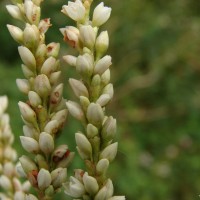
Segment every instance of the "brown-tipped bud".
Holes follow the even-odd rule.
[[[28,93],[30,90],[30,85],[28,80],[26,79],[16,79],[16,83],[18,88],[22,93],[27,94],[28,94]]]
[[[13,39],[17,42],[21,44],[23,43],[23,31],[19,28],[15,26],[11,25],[7,25],[7,27]]]
[[[54,162],[55,163],[57,164],[61,161],[69,156],[70,152],[67,145],[61,145],[57,147],[53,153],[53,157],[52,158]]]
[[[54,148],[54,140],[53,138],[50,134],[43,132],[40,134],[39,141],[39,146],[42,151],[47,155],[51,154],[53,152]]]
[[[112,162],[116,156],[118,147],[118,143],[116,142],[112,144],[111,144],[104,149],[100,154],[100,159],[103,159],[104,158],[109,160],[109,162]]]
[[[53,42],[47,45],[47,56],[50,57],[57,57],[59,53],[60,48],[60,44],[58,43]]]
[[[52,135],[57,133],[59,129],[59,124],[57,120],[52,120],[48,122],[44,128],[44,131],[47,133]]]
[[[50,102],[52,105],[56,105],[61,101],[63,92],[63,84],[62,83],[60,84],[59,85],[55,87],[51,93],[50,98]]]
[[[54,114],[51,120],[56,120],[59,124],[60,127],[64,127],[63,126],[66,120],[68,111],[66,110],[68,109],[65,109],[61,110],[56,113],[55,112],[55,116]]]

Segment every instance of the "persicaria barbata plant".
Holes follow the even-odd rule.
[[[63,94],[63,85],[61,77],[60,64],[58,59],[60,44],[52,42],[47,44],[45,40],[45,35],[51,24],[49,18],[45,19],[41,19],[41,6],[42,0],[13,0],[13,5],[7,5],[7,10],[12,17],[22,22],[22,27],[7,25],[10,33],[14,40],[20,44],[18,51],[23,63],[21,67],[25,78],[16,81],[19,90],[27,96],[27,101],[18,103],[24,125],[23,130],[24,135],[20,137],[21,143],[23,147],[27,152],[28,156],[23,155],[19,159],[17,170],[22,177],[26,178],[29,182],[20,185],[19,177],[9,177],[3,169],[4,164],[0,154],[1,166],[0,171],[2,174],[0,178],[0,185],[7,190],[7,194],[10,199],[19,200],[49,200],[54,199],[54,194],[61,191],[62,186],[67,195],[77,200],[124,200],[125,196],[114,196],[114,188],[112,180],[107,176],[107,171],[111,162],[115,159],[118,147],[118,143],[114,141],[116,133],[116,119],[106,114],[106,107],[113,97],[114,92],[113,86],[110,82],[110,76],[111,56],[105,54],[109,45],[109,37],[107,31],[100,31],[100,27],[109,19],[111,12],[111,8],[104,6],[103,2],[97,5],[92,13],[91,6],[94,0],[77,0],[73,2],[69,1],[68,4],[63,6],[62,13],[76,22],[76,26],[69,26],[59,29],[64,37],[64,41],[77,50],[78,56],[68,55],[63,57],[67,63],[75,68],[80,79],[69,78],[69,83],[75,95],[78,99],[80,103],[64,99]],[[75,154],[69,150],[67,144],[60,145],[56,145],[56,141],[63,128],[68,112],[83,124],[84,131],[78,131],[75,135],[75,139],[78,153],[85,164],[85,169],[74,169],[74,175],[67,178],[67,170]],[[29,193],[28,183],[35,189],[36,193],[35,195]],[[15,184],[11,184],[14,180],[21,186],[19,191],[15,186]],[[9,163],[13,165],[14,158],[10,158]],[[6,106],[1,105],[0,109],[4,111]],[[8,145],[12,145],[12,133],[10,143],[8,139]],[[0,146],[4,151],[8,146]],[[2,194],[2,200],[7,198]],[[10,186],[15,187],[11,190]]]

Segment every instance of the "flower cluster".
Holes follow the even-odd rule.
[[[32,157],[23,155],[20,159],[21,167],[20,171],[30,182],[32,186],[36,189],[39,199],[52,199],[54,194],[58,191],[66,180],[67,168],[75,153],[70,152],[67,145],[56,146],[55,141],[60,133],[66,120],[67,114],[66,102],[63,96],[63,84],[61,81],[61,74],[59,61],[57,58],[59,51],[60,45],[53,42],[49,44],[45,44],[45,33],[51,25],[50,23],[50,19],[41,19],[41,9],[40,5],[42,0],[26,0],[21,3],[16,2],[12,5],[7,5],[7,9],[10,15],[14,18],[22,21],[24,25],[23,29],[12,25],[8,25],[8,29],[12,37],[21,45],[18,50],[23,63],[22,66],[22,70],[25,78],[16,81],[19,90],[28,96],[28,100],[25,102],[19,102],[19,107],[24,124],[23,129],[24,136],[20,136],[21,143],[23,147],[28,153],[32,154]],[[33,200],[38,199],[32,195],[27,196],[28,200]]]
[[[104,6],[103,2],[96,6],[92,15],[92,19],[90,19],[90,11],[92,0],[77,0],[73,2],[68,1],[68,5],[63,6],[62,12],[77,23],[77,27],[69,26],[61,29],[65,41],[79,52],[79,56],[77,57],[70,55],[64,56],[64,60],[70,65],[75,67],[77,72],[80,76],[80,80],[70,78],[69,83],[74,93],[81,102],[67,101],[67,107],[71,115],[81,122],[84,126],[85,132],[77,132],[75,136],[77,147],[80,157],[84,160],[86,167],[86,171],[79,169],[75,170],[75,175],[70,177],[70,181],[65,184],[65,193],[74,198],[89,200],[124,200],[125,196],[113,196],[114,191],[111,179],[107,178],[106,173],[110,163],[113,161],[117,154],[118,144],[117,142],[113,142],[116,134],[116,120],[111,116],[106,116],[105,108],[113,97],[113,86],[110,82],[110,76],[111,56],[105,54],[109,45],[108,31],[103,31],[99,33],[99,28],[109,19],[111,12],[111,8]]]
[[[4,189],[5,193],[0,193],[0,199],[3,200],[21,200],[25,199],[25,195],[29,190],[30,186],[30,182],[26,181],[22,184],[19,180],[19,176],[17,173],[16,166],[15,164],[17,156],[16,152],[12,147],[13,142],[14,140],[14,136],[10,127],[9,118],[9,116],[5,111],[8,105],[8,100],[6,96],[1,96],[0,99],[0,188]]]

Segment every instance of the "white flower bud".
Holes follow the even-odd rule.
[[[96,33],[93,27],[89,25],[82,25],[80,28],[80,38],[82,42],[84,47],[88,47],[89,49],[93,49],[95,43],[96,37]]]
[[[99,189],[99,186],[96,179],[93,177],[91,175],[90,177],[86,171],[83,176],[83,181],[86,191],[91,195],[92,195],[96,194]]]
[[[34,139],[38,140],[39,136],[39,133],[34,127],[30,126],[30,127],[26,125],[24,125],[23,128],[23,132],[26,137],[34,138]]]
[[[104,94],[108,94],[112,100],[114,93],[113,84],[109,83],[111,84],[109,84],[103,88],[102,94],[103,93]]]
[[[100,126],[102,123],[104,117],[104,113],[100,105],[98,104],[92,103],[88,106],[87,113],[87,118],[91,124],[98,126]]]
[[[44,128],[44,131],[49,134],[53,134],[52,135],[57,133],[59,126],[59,124],[57,120],[52,120],[48,122]]]
[[[17,42],[21,44],[22,42],[23,44],[23,31],[19,28],[15,26],[11,25],[7,25],[7,27],[13,39]]]
[[[92,22],[93,26],[97,26],[98,27],[105,23],[109,18],[111,13],[111,8],[107,7],[104,7],[104,3],[102,2],[94,9]]]
[[[114,188],[113,189],[113,184],[111,180],[112,179],[108,179],[105,185],[107,189],[106,195],[106,199],[107,199],[113,196]]]
[[[14,18],[19,20],[23,20],[23,17],[21,12],[18,6],[14,5],[7,5],[6,8],[10,15]]]
[[[83,152],[84,156],[85,154],[87,158],[91,158],[90,157],[92,153],[92,147],[90,143],[85,135],[79,132],[75,134],[75,138],[76,142],[77,145],[79,150],[82,152]]]
[[[87,137],[89,138],[93,138],[98,135],[98,130],[94,125],[90,124],[88,124],[87,127]]]
[[[99,160],[99,161],[96,166],[96,169],[99,174],[105,174],[109,166],[109,162],[108,159],[103,159]]]
[[[30,106],[25,103],[20,101],[19,103],[18,103],[21,114],[24,120],[25,120],[30,123],[35,123],[36,121],[36,115],[34,111],[32,110]]]
[[[100,57],[107,51],[109,44],[109,38],[108,33],[107,31],[103,31],[103,33],[102,31],[98,37],[97,37],[95,45],[96,51],[99,57]]]
[[[100,159],[103,159],[104,158],[109,160],[109,162],[112,162],[116,156],[117,152],[118,144],[116,141],[115,143],[111,144],[104,149],[100,154]]]
[[[126,199],[125,196],[114,196],[108,199],[109,200],[125,200]]]
[[[50,78],[49,76],[49,80],[51,84],[52,85],[56,85],[59,81],[60,83],[61,77],[61,71],[59,71],[51,73]]]
[[[34,139],[29,137],[21,136],[20,137],[21,143],[23,147],[27,152],[34,153],[38,153],[39,149],[39,145],[37,141]]]
[[[56,189],[62,186],[62,184],[66,182],[67,176],[67,169],[65,168],[59,168],[55,169],[55,170],[51,172],[52,184],[55,189]]]
[[[53,89],[53,91],[51,93],[50,97],[50,101],[52,105],[56,105],[57,104],[61,101],[63,92],[63,83],[62,83],[58,85]]]
[[[8,160],[4,165],[3,170],[3,174],[7,176],[8,177],[12,177],[15,172],[15,168],[12,162],[8,162]]]
[[[19,46],[21,47],[18,47],[18,50],[21,58],[23,62],[29,69],[34,70],[35,70],[36,66],[36,61],[34,56],[31,51],[27,48],[23,46]]]
[[[102,187],[96,195],[94,199],[95,200],[106,200],[106,195],[107,189],[105,185],[104,187]]]
[[[81,121],[83,121],[85,119],[83,110],[82,109],[78,103],[71,101],[67,101],[69,102],[66,102],[67,107],[71,115],[75,118]]]
[[[0,178],[0,184],[1,188],[2,188],[7,191],[8,191],[12,190],[12,184],[10,180],[7,176],[3,175],[1,175]]]
[[[48,76],[49,77],[51,73],[55,71],[57,67],[56,64],[56,59],[54,57],[50,57],[47,59],[46,60],[43,64],[41,68],[41,73],[42,73]]]
[[[37,93],[33,91],[29,91],[28,95],[29,99],[29,101],[31,105],[32,106],[36,108],[38,106],[42,104],[42,101],[40,97]]]
[[[44,169],[41,169],[38,174],[37,181],[38,179],[38,187],[42,190],[46,189],[51,183],[51,174],[49,173],[50,172]]]
[[[40,44],[37,49],[35,53],[35,57],[37,61],[38,66],[42,66],[46,58],[47,50],[47,48],[45,44]]]
[[[109,85],[110,79],[110,69],[107,69],[101,76],[101,82],[105,87],[108,83]]]
[[[58,43],[53,42],[47,45],[47,56],[50,57],[55,57],[56,58],[58,56],[60,48],[60,44]]]
[[[78,0],[77,0],[74,2],[69,1],[67,6],[65,5],[63,6],[62,11],[64,14],[68,16],[72,19],[76,21],[80,22],[84,19],[86,12],[86,10],[84,6],[83,5],[82,1]]]
[[[34,72],[28,68],[28,67],[23,64],[21,65],[22,71],[24,75],[27,79],[31,79],[30,78],[35,76],[35,72]]]
[[[23,156],[20,157],[19,160],[23,169],[26,174],[30,172],[30,171],[37,170],[37,167],[33,160],[28,157],[23,155]]]
[[[108,94],[103,94],[97,99],[96,103],[97,103],[101,106],[103,107],[107,105],[111,98],[110,97]]]
[[[20,163],[21,162],[17,163],[16,167],[16,171],[19,176],[23,178],[26,178],[26,174],[23,169]]]
[[[35,91],[39,94],[40,97],[44,97],[48,96],[51,90],[51,86],[48,78],[45,74],[40,74],[42,75],[38,75],[35,79],[34,86]]]
[[[48,155],[53,152],[54,148],[54,140],[53,138],[50,134],[43,132],[40,134],[39,141],[39,146],[42,151],[46,154]]]
[[[14,195],[14,200],[25,200],[25,193],[21,191],[17,191]]]
[[[68,64],[74,67],[76,67],[77,57],[70,55],[65,55],[67,56],[63,56],[64,61]]]
[[[33,196],[35,195],[30,194],[28,196],[27,194],[25,200],[38,200],[37,197]]]
[[[94,73],[97,74],[102,75],[110,66],[112,64],[111,59],[112,59],[111,56],[105,55],[107,56],[105,56],[99,60],[96,64],[94,68]]]
[[[84,96],[80,96],[79,98],[81,107],[83,108],[84,112],[86,112],[88,107],[90,104],[90,102],[88,98]]]
[[[55,120],[59,123],[60,124],[58,125],[62,127],[66,120],[68,111],[66,110],[68,109],[65,109],[61,110],[56,113],[55,112],[55,116],[54,114],[51,120]]]
[[[94,64],[94,59],[92,55],[86,53],[86,54],[78,56],[76,64],[76,69],[80,75],[87,78],[91,76],[93,72]]]
[[[89,95],[88,91],[86,87],[81,81],[74,79],[70,78],[69,81],[69,83],[74,93],[77,97],[83,96],[88,97]]]
[[[22,190],[26,193],[28,193],[29,189],[30,191],[31,185],[29,181],[25,181],[22,186]]]
[[[16,79],[16,83],[18,88],[22,93],[27,94],[28,94],[28,93],[30,90],[30,85],[28,80],[26,79]]]

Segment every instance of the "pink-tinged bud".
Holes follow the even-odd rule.
[[[59,168],[55,169],[55,170],[51,172],[52,184],[55,189],[59,188],[63,185],[62,184],[66,182],[67,178],[67,169],[65,168]]]
[[[102,95],[97,99],[96,103],[97,103],[101,106],[103,107],[107,105],[109,102],[111,98],[110,97],[108,94],[104,94]]]
[[[34,139],[29,137],[21,136],[20,137],[21,143],[23,147],[27,152],[36,154],[37,153],[39,152],[39,146],[38,142]]]
[[[28,94],[28,93],[30,90],[30,85],[28,80],[26,79],[16,79],[16,83],[18,88],[22,93],[27,94]]]
[[[33,196],[35,195],[29,194],[27,196],[26,194],[25,200],[38,200],[37,197]]]
[[[38,28],[39,28],[41,34],[45,34],[51,25],[52,26],[51,22],[50,24],[50,18],[47,18],[45,19],[40,20]]]
[[[81,81],[74,79],[70,78],[69,81],[69,83],[74,93],[77,97],[83,96],[88,97],[89,95],[88,91],[86,87]]]
[[[104,113],[100,105],[98,104],[92,103],[88,106],[87,113],[87,118],[91,124],[92,124],[98,127],[101,125],[104,117]]]
[[[111,13],[111,8],[107,7],[104,7],[104,3],[102,2],[94,9],[92,22],[93,26],[97,26],[98,27],[105,23],[109,18]]]
[[[68,44],[74,48],[80,47],[79,46],[79,36],[80,34],[78,29],[72,26],[68,26],[64,28],[61,28],[60,30],[64,37],[64,41],[68,43]]]
[[[42,169],[41,169],[38,174],[37,181],[38,179],[38,186],[41,190],[45,190],[51,183],[52,179],[51,181],[51,175],[48,170]]]
[[[14,5],[7,5],[6,8],[10,15],[14,18],[19,20],[23,20],[24,18],[18,6]]]
[[[47,75],[49,77],[51,73],[55,71],[57,67],[56,64],[56,59],[53,57],[48,57],[50,58],[46,59],[41,68],[41,73]]]
[[[48,155],[52,153],[54,149],[54,140],[53,138],[50,134],[43,132],[40,134],[39,141],[39,146],[41,150],[46,154],[44,155]]]
[[[88,124],[87,127],[87,137],[89,138],[93,138],[98,135],[98,130],[94,125],[90,124]]]
[[[65,55],[67,56],[63,56],[63,60],[68,64],[74,67],[76,67],[77,57],[70,55]]]
[[[114,93],[113,84],[109,83],[111,84],[109,84],[103,88],[102,94],[103,93],[104,94],[108,94],[112,100]]]
[[[1,188],[2,188],[7,191],[8,191],[12,190],[12,184],[10,180],[7,176],[3,175],[1,175],[0,178],[0,184]]]
[[[29,91],[28,95],[29,99],[29,101],[31,105],[32,106],[36,108],[37,107],[40,105],[42,105],[42,101],[40,97],[37,93],[33,91]]]
[[[25,193],[21,191],[16,191],[18,192],[15,192],[14,196],[14,200],[25,200]]]
[[[15,26],[11,25],[7,25],[7,27],[13,39],[17,42],[21,44],[23,43],[23,31],[19,28]]]
[[[19,159],[20,162],[23,169],[26,174],[27,174],[32,171],[34,170],[38,171],[36,170],[38,169],[34,161],[28,157],[26,156],[21,156]]]
[[[63,84],[62,83],[60,84],[54,88],[50,96],[50,102],[52,105],[56,105],[61,101],[63,92]]]
[[[91,157],[92,151],[92,147],[89,141],[85,135],[79,132],[75,134],[75,138],[78,150],[80,151],[78,152],[82,152],[81,156],[83,154],[85,155],[85,159],[89,159]]]
[[[34,56],[31,51],[27,48],[23,46],[19,46],[21,47],[18,47],[18,50],[21,58],[23,62],[29,69],[34,70],[35,70],[36,66],[36,61]]]
[[[105,174],[109,166],[109,162],[108,159],[103,159],[99,160],[99,161],[96,166],[97,173],[101,174]]]
[[[114,196],[108,199],[109,200],[125,200],[126,199],[125,196]]]
[[[28,121],[27,122],[35,124],[36,120],[36,115],[34,111],[32,110],[30,106],[23,102],[20,102],[18,103],[21,114],[24,120]]]
[[[68,101],[66,104],[69,111],[72,116],[77,119],[81,121],[84,121],[85,120],[84,113],[82,109],[78,103],[72,101]]]
[[[91,195],[95,195],[99,189],[99,186],[96,179],[93,177],[91,175],[90,177],[86,171],[83,176],[83,180],[84,186],[87,192]]]
[[[83,21],[86,13],[86,10],[84,6],[83,5],[82,1],[78,0],[77,0],[74,2],[69,1],[67,7],[65,4],[62,8],[62,12],[66,15],[70,17],[72,19],[78,22],[79,22]]]
[[[104,149],[100,154],[100,159],[104,159],[104,158],[109,160],[109,162],[112,162],[116,156],[118,147],[118,143],[116,142],[112,144],[111,144]]]
[[[109,40],[108,33],[107,31],[103,31],[103,33],[102,31],[98,37],[97,37],[95,45],[96,51],[99,57],[100,57],[107,51],[109,44]]]
[[[40,74],[42,75],[38,75],[35,79],[34,84],[34,88],[37,93],[38,93],[40,97],[47,97],[49,94],[51,90],[51,86],[48,78],[45,74]]]
[[[82,25],[80,28],[80,38],[82,42],[84,47],[88,47],[89,49],[93,49],[95,43],[96,37],[96,32],[92,26],[88,25]]]
[[[28,24],[26,24],[26,28],[24,29],[24,33],[23,37],[24,45],[29,48],[33,48],[37,46],[39,42],[40,38],[40,34],[37,26]]]
[[[107,56],[109,55],[105,56],[99,60],[96,64],[94,68],[94,73],[97,74],[101,75],[109,68],[112,63],[111,60],[111,56]]]
[[[79,56],[78,56],[76,64],[76,69],[80,75],[84,77],[84,78],[88,78],[92,75],[94,66],[94,57],[91,55],[87,53],[86,54]]]
[[[58,56],[60,48],[60,44],[58,43],[53,42],[47,45],[47,56],[50,57],[51,57],[51,56],[56,58]]]

